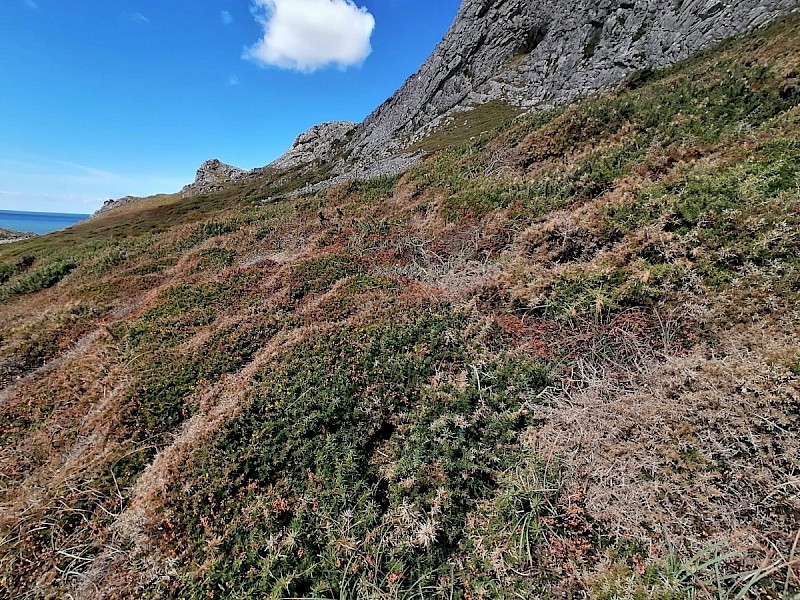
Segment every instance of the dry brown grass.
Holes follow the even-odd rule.
[[[765,557],[790,556],[800,507],[800,445],[797,440],[800,382],[781,365],[770,362],[770,356],[797,353],[800,347],[794,334],[800,326],[800,314],[794,312],[783,323],[788,329],[754,325],[738,331],[723,332],[714,348],[701,345],[679,354],[643,347],[623,365],[584,359],[571,366],[559,387],[549,392],[546,405],[536,410],[544,425],[528,432],[527,442],[541,454],[561,456],[571,474],[572,485],[586,495],[586,506],[592,516],[608,524],[615,535],[637,538],[650,545],[655,555],[664,552],[664,543],[680,541],[691,552],[713,543],[747,553],[749,568]],[[688,318],[677,314],[665,320],[665,328],[675,324],[674,317]]]

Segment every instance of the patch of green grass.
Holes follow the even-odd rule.
[[[598,26],[593,24],[591,33],[583,49],[583,58],[587,60],[592,58],[595,54],[598,45],[602,38],[602,33],[603,29],[602,25]]]
[[[697,597],[699,590],[713,593],[712,597],[727,600],[742,600],[746,598],[792,598],[797,589],[791,585],[791,577],[783,574],[787,569],[786,565],[765,566],[743,571],[740,561],[744,554],[719,545],[711,545],[695,550],[675,548],[668,540],[668,551],[666,556],[658,560],[642,561],[637,550],[635,564],[622,561],[616,551],[610,553],[614,559],[613,568],[607,571],[607,577],[593,582],[590,591],[592,597],[607,600],[622,598],[636,600],[646,600],[651,598],[659,600],[686,600]]]
[[[311,293],[319,293],[327,290],[338,281],[359,272],[361,268],[358,262],[349,256],[341,254],[332,254],[321,258],[313,259],[298,263],[292,267],[293,282],[291,289],[291,294],[294,299],[299,299]]]
[[[358,195],[363,201],[369,204],[390,198],[393,194],[399,179],[399,175],[387,175],[364,180],[357,180],[350,183],[347,187],[347,195]]]
[[[577,169],[571,174],[569,192],[572,197],[579,200],[586,200],[598,197],[612,188],[615,182],[630,172],[634,166],[640,164],[647,150],[647,144],[636,137],[620,145],[615,145],[602,152],[594,152],[578,163]]]
[[[475,107],[468,111],[454,113],[446,122],[420,141],[412,145],[408,150],[413,151],[422,150],[430,152],[453,146],[467,144],[478,137],[486,136],[505,126],[523,111],[500,100],[495,100]]]
[[[790,366],[789,369],[792,374],[796,376],[800,376],[800,355],[799,355]]]
[[[174,429],[197,408],[191,397],[229,373],[234,373],[247,364],[281,326],[276,319],[257,318],[218,330],[192,353],[186,353],[174,348],[170,326],[175,328],[186,311],[196,313],[183,324],[190,329],[206,317],[198,312],[198,304],[203,304],[216,314],[221,311],[220,302],[233,311],[246,302],[247,278],[234,278],[217,288],[178,288],[167,293],[165,302],[148,312],[130,327],[122,325],[112,328],[112,337],[116,337],[121,360],[127,363],[132,382],[110,445],[112,453],[101,466],[91,465],[71,479],[69,492],[59,496],[59,504],[43,506],[37,513],[44,524],[30,531],[24,522],[19,524],[21,536],[13,551],[25,564],[38,565],[41,560],[64,571],[73,559],[56,553],[56,549],[66,547],[81,538],[80,556],[92,558],[102,551],[102,532],[121,510],[136,479],[158,450],[171,441]],[[38,397],[35,408],[22,404],[20,410],[4,413],[3,443],[12,443],[52,414],[52,406]],[[38,566],[32,570],[19,569],[13,585],[39,577],[41,572]],[[50,590],[61,589],[62,582],[57,582]],[[141,320],[151,323],[153,330],[148,330]],[[88,527],[91,537],[83,540]],[[0,590],[7,590],[3,580]],[[141,335],[143,328],[149,335]]]

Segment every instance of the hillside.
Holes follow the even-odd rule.
[[[435,130],[418,146],[432,152],[404,174],[343,183],[315,193],[286,197],[308,183],[308,171],[266,169],[199,193],[160,196],[126,203],[63,231],[0,247],[0,598],[795,598],[800,592],[800,233],[800,16],[792,16],[663,70],[637,71],[611,92],[553,109],[516,115],[494,100]]]
[[[418,161],[421,151],[439,148],[434,130],[458,129],[461,141],[492,130],[512,116],[531,109],[540,110],[555,108],[591,94],[611,89],[629,76],[638,76],[651,69],[667,67],[732,36],[747,33],[775,19],[800,10],[799,0],[695,0],[637,3],[626,0],[463,0],[453,23],[425,63],[393,94],[359,124],[348,122],[324,122],[299,135],[290,149],[270,164],[247,173],[213,159],[201,165],[195,182],[183,192],[214,192],[218,184],[244,177],[264,178],[265,171],[289,173],[293,185],[284,191],[310,193],[349,181],[401,174]],[[125,198],[107,203],[110,208],[130,200]],[[477,107],[485,108],[470,116]]]
[[[614,85],[630,74],[646,69],[667,67],[736,34],[744,33],[799,8],[796,0],[693,0],[634,2],[629,0],[463,0],[454,22],[428,60],[396,93],[367,117],[354,133],[349,149],[352,162],[371,161],[389,151],[403,150],[433,126],[459,117],[464,111],[492,101],[515,107],[555,107]]]

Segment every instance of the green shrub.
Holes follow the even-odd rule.
[[[67,260],[61,260],[38,268],[21,277],[11,284],[6,295],[21,295],[34,293],[53,286],[59,282],[79,266],[74,262]]]
[[[237,254],[236,251],[219,247],[215,247],[211,248],[205,249],[200,253],[202,259],[202,263],[216,269],[222,269],[231,266],[234,262]]]
[[[779,141],[760,145],[754,150],[751,159],[734,164],[709,167],[697,166],[686,169],[674,182],[653,187],[641,194],[634,202],[606,209],[602,233],[607,240],[614,240],[629,232],[658,223],[667,231],[676,234],[687,255],[699,254],[695,268],[710,285],[727,285],[735,274],[748,264],[766,266],[777,260],[797,267],[796,234],[800,219],[793,207],[798,197],[796,183],[800,175],[800,149],[795,142]]]
[[[216,333],[190,357],[176,352],[164,351],[154,354],[147,364],[141,366],[139,379],[131,394],[132,403],[125,422],[130,429],[132,438],[136,440],[147,440],[156,444],[163,442],[165,435],[170,433],[183,421],[194,413],[196,407],[187,401],[193,392],[205,385],[211,384],[224,375],[235,372],[251,361],[256,352],[274,335],[278,328],[276,322],[268,320],[255,326],[247,325],[228,328]]]
[[[238,230],[241,226],[238,222],[229,219],[224,221],[216,220],[212,220],[204,222],[198,225],[187,241],[189,247],[194,246],[207,239],[224,235]]]
[[[504,186],[497,187],[487,186],[464,189],[460,194],[449,197],[444,203],[444,214],[446,222],[460,222],[466,219],[481,218],[495,209],[508,207],[512,201],[512,197]]]
[[[0,264],[0,285],[5,283],[13,276],[17,273],[17,269],[12,265],[4,264]]]
[[[321,258],[308,260],[292,266],[293,281],[291,289],[291,294],[294,299],[299,299],[310,293],[319,293],[327,290],[338,281],[347,277],[358,273],[361,269],[359,263],[354,259],[348,256],[340,254],[333,254]]]
[[[186,563],[184,596],[199,598],[212,589],[223,597],[340,597],[371,581],[378,588],[391,588],[392,576],[409,588],[438,586],[441,577],[452,574],[449,560],[461,544],[468,514],[481,500],[493,497],[498,487],[497,473],[518,461],[518,433],[527,425],[519,410],[550,381],[541,366],[505,355],[488,362],[470,365],[459,331],[461,316],[428,314],[396,322],[338,329],[302,342],[278,358],[278,362],[259,377],[252,406],[228,423],[218,437],[192,459],[181,487],[171,490],[170,520],[185,530],[185,556],[193,564],[209,566],[202,578]],[[432,536],[402,531],[404,514],[438,521]],[[468,371],[464,388],[448,383],[431,386],[431,377],[461,370]],[[205,542],[216,535],[222,544],[213,550]],[[391,474],[381,475],[381,465],[393,465]],[[354,541],[342,545],[342,535]]]
[[[367,203],[373,203],[391,197],[399,180],[399,175],[386,175],[364,180],[357,180],[350,183],[347,189],[347,193],[357,195]]]
[[[661,285],[667,282],[673,282],[680,277],[681,268],[673,265],[657,265],[638,265],[642,271],[649,270],[652,278],[645,283],[629,269],[614,268],[603,272],[587,272],[582,269],[575,269],[559,274],[548,288],[543,306],[547,312],[559,317],[572,317],[580,315],[600,315],[634,306],[650,306],[661,296]]]
[[[796,376],[800,376],[800,358],[799,358],[794,361],[794,363],[790,365],[790,371]]]

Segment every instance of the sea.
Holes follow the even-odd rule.
[[[0,210],[0,228],[8,229],[20,232],[29,232],[39,234],[43,234],[62,229],[88,218],[89,214],[54,213]]]

